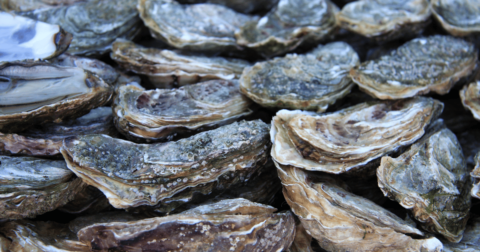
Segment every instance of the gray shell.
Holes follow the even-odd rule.
[[[480,3],[476,0],[431,0],[431,8],[434,16],[444,29],[451,34],[455,36],[463,36],[480,33]]]

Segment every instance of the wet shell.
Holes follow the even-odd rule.
[[[283,193],[287,202],[296,216],[300,219],[304,227],[312,237],[316,239],[321,247],[328,251],[441,251],[442,243],[434,237],[425,239],[414,239],[408,235],[424,236],[422,232],[401,219],[397,216],[368,200],[353,194],[345,190],[333,179],[324,174],[315,173],[296,168],[275,163],[283,186]]]
[[[140,141],[155,141],[171,139],[176,135],[206,130],[230,123],[252,112],[248,108],[251,102],[240,93],[237,81],[213,80],[169,90],[165,89],[147,90],[131,85],[121,87],[113,105],[114,121],[117,129],[129,139]]]
[[[434,16],[446,31],[455,36],[464,36],[480,32],[480,3],[476,0],[431,0],[431,8]]]
[[[289,54],[286,57],[260,62],[251,67],[245,69],[239,81],[242,93],[261,105],[267,107],[273,107],[297,109],[317,110],[319,112],[323,112],[338,99],[343,97],[349,93],[353,85],[348,73],[351,68],[359,63],[359,58],[355,51],[347,44],[343,42],[334,42],[324,46],[320,45],[314,50],[304,55]]]
[[[34,125],[44,124],[50,122],[62,122],[62,120],[79,117],[87,113],[92,109],[103,105],[111,98],[112,92],[112,88],[102,80],[96,76],[79,68],[65,67],[60,67],[49,63],[39,62],[16,62],[14,63],[6,63],[0,64],[0,79],[4,80],[0,86],[0,131],[5,133],[12,132],[18,132]]]
[[[210,57],[195,55],[184,54],[170,50],[163,50],[152,48],[146,48],[124,40],[117,40],[112,47],[111,58],[117,62],[122,68],[135,73],[148,76],[153,85],[159,88],[163,88],[173,84],[182,86],[185,85],[213,79],[220,79],[231,80],[239,78],[244,68],[250,65],[247,61],[236,59],[230,59],[219,57]]]
[[[235,35],[238,44],[253,49],[265,57],[270,57],[282,54],[295,49],[301,45],[315,44],[324,39],[333,32],[336,25],[335,13],[338,12],[338,8],[328,0],[280,0],[277,6],[259,20],[249,22],[242,27]]]
[[[480,120],[480,81],[475,81],[477,82],[470,83],[469,85],[465,85],[461,91],[460,92],[460,97],[462,101],[463,106],[467,109],[471,111],[471,112],[475,118],[475,119]]]
[[[401,46],[396,50],[378,59],[367,61],[358,66],[353,68],[350,72],[353,81],[359,85],[361,90],[379,99],[397,99],[406,98],[433,92],[440,94],[446,94],[458,80],[471,74],[476,65],[477,55],[477,51],[473,45],[461,39],[447,36],[436,35],[424,38],[417,38],[410,41]]]
[[[272,123],[271,136],[273,145],[271,153],[273,159],[283,165],[290,165],[304,169],[337,174],[365,168],[365,165],[371,161],[395,150],[402,146],[406,146],[413,143],[425,133],[425,127],[440,114],[443,109],[443,104],[431,98],[420,97],[406,100],[383,102],[367,102],[329,114],[319,115],[309,112],[280,110],[275,116]]]
[[[363,0],[350,3],[344,6],[341,11],[337,14],[337,20],[341,27],[360,34],[366,37],[373,38],[380,40],[391,40],[406,36],[410,36],[421,33],[425,27],[429,24],[431,12],[429,6],[429,2],[426,0]]]
[[[219,188],[227,189],[250,179],[253,174],[262,169],[266,162],[269,144],[268,137],[268,125],[258,120],[248,122],[244,121],[225,126],[174,142],[155,144],[136,144],[102,135],[93,135],[69,138],[65,140],[61,151],[67,162],[68,167],[87,183],[100,189],[107,197],[112,205],[117,208],[126,208],[144,205],[151,206],[160,205],[174,197],[176,201],[186,203],[192,199],[192,191],[201,195],[210,194],[214,189]]]
[[[173,0],[140,0],[138,3],[138,10],[142,19],[154,38],[161,40],[176,48],[195,51],[213,51],[218,52],[231,50],[235,50],[237,47],[233,33],[248,21],[255,21],[257,17],[238,13],[224,6],[213,4],[204,4],[182,5]]]
[[[378,184],[385,195],[398,202],[403,207],[412,211],[414,216],[426,230],[442,235],[451,242],[459,242],[465,229],[469,215],[470,205],[470,187],[469,169],[467,169],[466,162],[463,156],[461,147],[455,135],[449,130],[441,126],[442,122],[438,121],[435,129],[424,136],[399,157],[395,158],[386,156],[382,157],[380,166],[377,170]]]

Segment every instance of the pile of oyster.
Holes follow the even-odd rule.
[[[0,251],[396,251],[480,251],[480,69],[478,52],[480,44],[480,1],[468,0],[234,0],[126,0],[115,2],[104,0],[0,0],[0,195]]]

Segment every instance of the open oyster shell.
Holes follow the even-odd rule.
[[[154,38],[161,40],[176,48],[195,51],[212,51],[219,52],[231,50],[235,50],[237,46],[235,41],[234,32],[248,21],[254,21],[258,17],[238,13],[224,6],[213,4],[205,4],[183,5],[173,0],[139,0],[138,5],[138,10],[142,19]]]
[[[373,60],[367,61],[351,69],[350,74],[353,81],[359,85],[360,89],[377,98],[382,99],[397,99],[406,98],[433,92],[440,94],[446,94],[458,80],[471,74],[475,67],[478,55],[474,45],[463,40],[448,36],[435,35],[430,37],[413,39],[389,54]]]
[[[377,168],[378,185],[385,195],[396,201],[405,208],[412,210],[414,216],[421,224],[423,228],[431,232],[441,234],[448,240],[452,242],[459,242],[465,229],[469,215],[471,203],[470,189],[471,187],[469,173],[460,145],[455,135],[448,129],[443,126],[443,122],[437,121],[434,129],[423,137],[397,158],[385,156],[381,158],[381,165]]]
[[[30,218],[55,209],[63,205],[72,200],[76,193],[86,186],[80,179],[76,178],[72,172],[67,168],[64,161],[49,160],[29,157],[14,157],[0,156],[0,219],[11,219]]]
[[[472,219],[470,219],[463,236],[463,239],[458,243],[454,243],[452,242],[444,244],[444,252],[474,252],[479,250],[480,244],[480,217],[477,216]]]
[[[427,0],[362,0],[350,3],[344,6],[341,11],[337,14],[337,21],[341,27],[360,34],[366,37],[373,38],[380,40],[392,40],[406,35],[409,36],[420,33],[430,22],[431,11]]]
[[[343,97],[349,93],[353,85],[348,73],[351,68],[359,63],[359,58],[355,51],[347,44],[343,42],[334,42],[324,46],[320,45],[315,49],[307,54],[303,55],[290,54],[282,58],[276,58],[271,60],[260,62],[251,67],[245,69],[239,81],[241,92],[256,102],[266,107],[274,107],[298,109],[317,110],[317,112],[323,112],[338,99]]]
[[[473,115],[475,119],[480,120],[480,81],[476,81],[464,86],[462,90],[460,92],[460,97],[463,105],[466,109],[470,110]]]
[[[277,162],[283,165],[290,165],[305,169],[337,174],[348,172],[364,168],[367,163],[399,148],[411,144],[421,137],[425,131],[425,127],[443,111],[443,104],[431,98],[416,97],[416,98],[397,101],[362,103],[352,107],[329,114],[319,115],[309,112],[280,110],[272,120],[271,139],[273,145],[271,152],[272,158]]]
[[[129,139],[134,140],[140,140],[154,141],[172,139],[174,135],[210,129],[230,123],[252,112],[248,108],[251,102],[239,92],[238,81],[212,80],[169,90],[165,89],[147,90],[131,85],[120,87],[113,104],[114,120],[117,129]]]
[[[301,45],[310,44],[316,44],[332,33],[336,25],[335,15],[339,8],[328,0],[280,0],[277,5],[268,14],[257,21],[251,21],[245,24],[239,31],[235,32],[235,36],[238,44],[253,49],[265,57],[270,57],[290,51]]]
[[[102,80],[95,75],[80,68],[66,67],[60,67],[49,63],[41,62],[16,62],[12,63],[4,63],[0,64],[0,78],[2,81],[0,87],[0,131],[5,133],[21,131],[36,124],[42,124],[55,121],[56,122],[82,116],[92,109],[103,105],[109,100],[112,94],[112,88]]]
[[[223,5],[230,8],[235,10],[235,11],[248,14],[248,13],[252,13],[269,10],[277,4],[279,0],[176,0],[179,2],[184,4],[203,3],[209,3]]]
[[[239,78],[244,68],[250,65],[247,61],[236,59],[229,59],[221,57],[212,57],[184,54],[170,50],[163,50],[152,48],[145,48],[128,41],[122,40],[117,40],[112,46],[111,58],[117,62],[121,67],[132,72],[148,76],[153,85],[159,88],[173,84],[182,86],[184,85],[212,79],[221,79],[230,80]]]
[[[479,17],[480,13],[480,4],[475,0],[431,0],[431,9],[435,17],[446,31],[455,36],[465,36],[474,33],[480,32],[480,21]]]
[[[87,183],[100,189],[107,197],[112,205],[117,208],[126,208],[144,205],[162,205],[164,201],[174,202],[173,197],[179,203],[187,203],[192,199],[192,192],[205,195],[218,188],[227,189],[241,182],[248,180],[266,164],[269,143],[268,136],[268,125],[258,120],[248,122],[244,121],[221,127],[217,129],[197,134],[189,138],[177,141],[157,144],[136,144],[102,135],[94,135],[66,138],[61,151],[67,162],[68,167]]]
[[[78,234],[80,241],[87,243],[92,249],[99,250],[115,249],[124,250],[139,250],[143,251],[156,250],[167,251],[180,249],[184,251],[279,251],[286,250],[292,242],[295,232],[295,226],[293,215],[289,212],[272,213],[277,210],[272,207],[255,203],[242,199],[235,199],[202,206],[183,213],[164,217],[150,218],[136,221],[100,223],[90,225],[80,230]]]
[[[75,2],[71,1],[71,4],[55,7],[35,9],[31,11],[17,12],[20,15],[48,23],[60,25],[66,31],[72,34],[73,38],[70,46],[68,52],[74,54],[84,54],[91,55],[102,54],[109,50],[114,40],[119,37],[129,39],[133,39],[140,31],[141,20],[136,9],[137,0],[124,0],[119,4],[113,4],[108,0],[90,0]]]
[[[397,216],[368,200],[353,194],[345,190],[332,178],[325,174],[314,173],[290,166],[286,166],[276,163],[283,188],[283,193],[287,202],[296,216],[301,220],[302,224],[311,236],[317,240],[320,246],[328,251],[441,251],[443,245],[437,238],[415,239],[407,235],[423,236],[422,232],[401,219]]]
[[[72,39],[72,35],[65,32],[57,25],[51,25],[43,22],[39,22],[31,19],[1,11],[0,12],[0,20],[2,20],[1,28],[2,32],[0,36],[0,41],[2,45],[0,49],[0,61],[12,61],[30,59],[47,59],[56,56],[66,51]]]

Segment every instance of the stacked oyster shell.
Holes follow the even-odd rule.
[[[470,251],[478,248],[478,211],[480,192],[480,154],[480,75],[478,71],[478,20],[480,5],[477,1],[438,0],[378,1],[283,0],[239,1],[208,0],[128,0],[114,3],[104,0],[0,0],[0,40],[4,46],[0,50],[0,251],[398,251]]]

